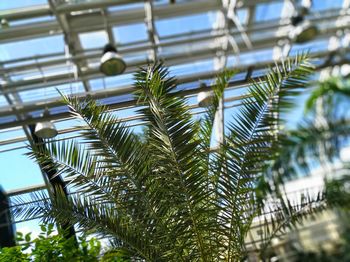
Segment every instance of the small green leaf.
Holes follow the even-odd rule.
[[[48,225],[48,230],[53,230],[54,226],[55,225],[51,223],[49,224]]]
[[[42,232],[46,232],[47,230],[45,225],[40,225],[41,230]]]
[[[30,234],[31,236],[31,233],[27,233],[25,236],[25,240],[26,242],[30,242],[31,238]]]

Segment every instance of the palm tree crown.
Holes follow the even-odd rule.
[[[83,124],[80,128],[81,140],[47,143],[46,147],[34,147],[29,156],[48,168],[57,170],[57,175],[64,175],[71,180],[70,185],[80,194],[72,194],[66,199],[57,188],[54,199],[45,200],[41,194],[36,196],[39,201],[17,209],[16,213],[26,217],[41,214],[48,220],[54,219],[59,222],[68,222],[82,229],[115,239],[118,247],[128,253],[130,257],[153,261],[236,261],[242,259],[245,254],[244,239],[254,218],[262,214],[264,207],[263,195],[259,190],[265,174],[281,150],[279,139],[283,112],[293,105],[292,98],[306,86],[312,67],[305,54],[278,64],[259,82],[252,81],[247,97],[243,99],[240,111],[227,126],[224,141],[213,151],[210,144],[215,114],[224,91],[233,75],[231,71],[220,73],[213,87],[213,100],[199,120],[194,119],[185,99],[176,92],[176,80],[168,76],[168,70],[158,64],[140,70],[135,76],[136,98],[140,114],[147,125],[142,139],[103,106],[90,99],[82,101],[76,98],[64,96],[64,101],[69,107],[72,115],[82,120]],[[281,219],[292,213],[282,212]]]

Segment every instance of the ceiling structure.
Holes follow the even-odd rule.
[[[84,97],[88,95],[107,105],[124,120],[135,126],[141,124],[135,112],[135,102],[132,95],[132,74],[140,67],[161,59],[172,74],[177,76],[179,94],[187,96],[194,113],[201,113],[194,98],[199,91],[208,90],[216,73],[226,67],[237,69],[241,72],[233,78],[225,95],[225,105],[227,110],[238,106],[249,79],[263,76],[267,67],[282,57],[304,51],[309,51],[319,69],[349,64],[350,20],[350,0],[314,1],[307,19],[318,26],[319,33],[315,39],[303,44],[296,44],[288,38],[293,27],[290,20],[300,1],[284,0],[213,0],[172,1],[82,0],[32,0],[33,4],[7,9],[0,4],[1,27],[0,32],[0,154],[25,147],[24,143],[31,139],[28,124],[35,124],[44,118],[55,122],[59,132],[57,139],[68,139],[77,135],[74,125],[68,114],[68,108],[61,103],[59,92]],[[98,70],[103,46],[108,43],[113,43],[126,62],[127,68],[123,75],[112,77],[106,77]],[[39,189],[45,186],[31,186],[10,191],[10,196]],[[49,110],[50,116],[41,116],[45,109]],[[201,85],[204,81],[208,86]]]

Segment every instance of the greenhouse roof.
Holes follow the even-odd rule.
[[[105,104],[125,121],[136,126],[140,124],[134,108],[135,102],[132,95],[133,87],[133,73],[139,68],[160,59],[179,80],[178,92],[188,97],[195,114],[199,112],[194,97],[199,91],[208,89],[213,77],[226,66],[241,71],[232,80],[226,95],[227,109],[237,106],[247,84],[247,78],[263,76],[267,67],[283,56],[308,51],[319,68],[341,65],[349,62],[350,20],[349,0],[333,0],[313,1],[310,11],[305,18],[319,27],[316,39],[299,45],[289,38],[293,27],[291,19],[301,1],[283,0],[222,0],[164,1],[60,0],[6,0],[0,2],[0,150],[7,157],[0,161],[6,172],[10,171],[14,173],[22,173],[25,167],[29,173],[41,173],[39,169],[27,160],[30,167],[16,166],[15,162],[26,157],[18,155],[26,152],[26,144],[30,139],[29,125],[37,123],[45,118],[54,121],[59,132],[58,140],[75,137],[77,131],[66,107],[62,104],[59,92],[84,97],[88,95]],[[127,67],[125,73],[117,76],[106,77],[99,70],[100,60],[103,48],[106,43],[113,43],[126,62]],[[41,183],[43,179],[32,179],[31,174],[26,174],[27,179],[14,179],[7,183],[3,177],[0,182],[8,191],[26,192],[23,188]],[[41,116],[46,108],[50,115]],[[201,82],[208,83],[207,87],[202,87]]]

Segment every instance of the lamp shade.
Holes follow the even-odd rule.
[[[345,147],[341,149],[340,152],[340,157],[341,161],[346,162],[350,162],[350,147]]]
[[[3,29],[9,28],[9,23],[7,19],[3,18],[2,18],[0,22],[2,30]]]
[[[350,75],[350,66],[349,64],[345,64],[341,66],[340,71],[342,76],[348,78]]]
[[[48,121],[44,121],[36,124],[34,133],[37,137],[45,139],[52,138],[56,136],[57,136],[58,132],[55,126],[52,122]]]
[[[205,107],[209,106],[212,102],[213,100],[213,96],[212,92],[199,92],[197,96],[197,101],[199,106],[201,107]]]
[[[104,74],[108,76],[118,75],[123,73],[126,69],[126,65],[124,61],[120,55],[117,52],[116,48],[111,45],[112,44],[107,44],[104,49],[103,54],[101,58],[100,65],[100,71]]]
[[[317,36],[318,32],[318,28],[314,25],[308,20],[303,20],[303,21],[294,26],[294,27],[290,34],[290,38],[296,42],[297,43],[304,43],[309,41],[313,39]]]

